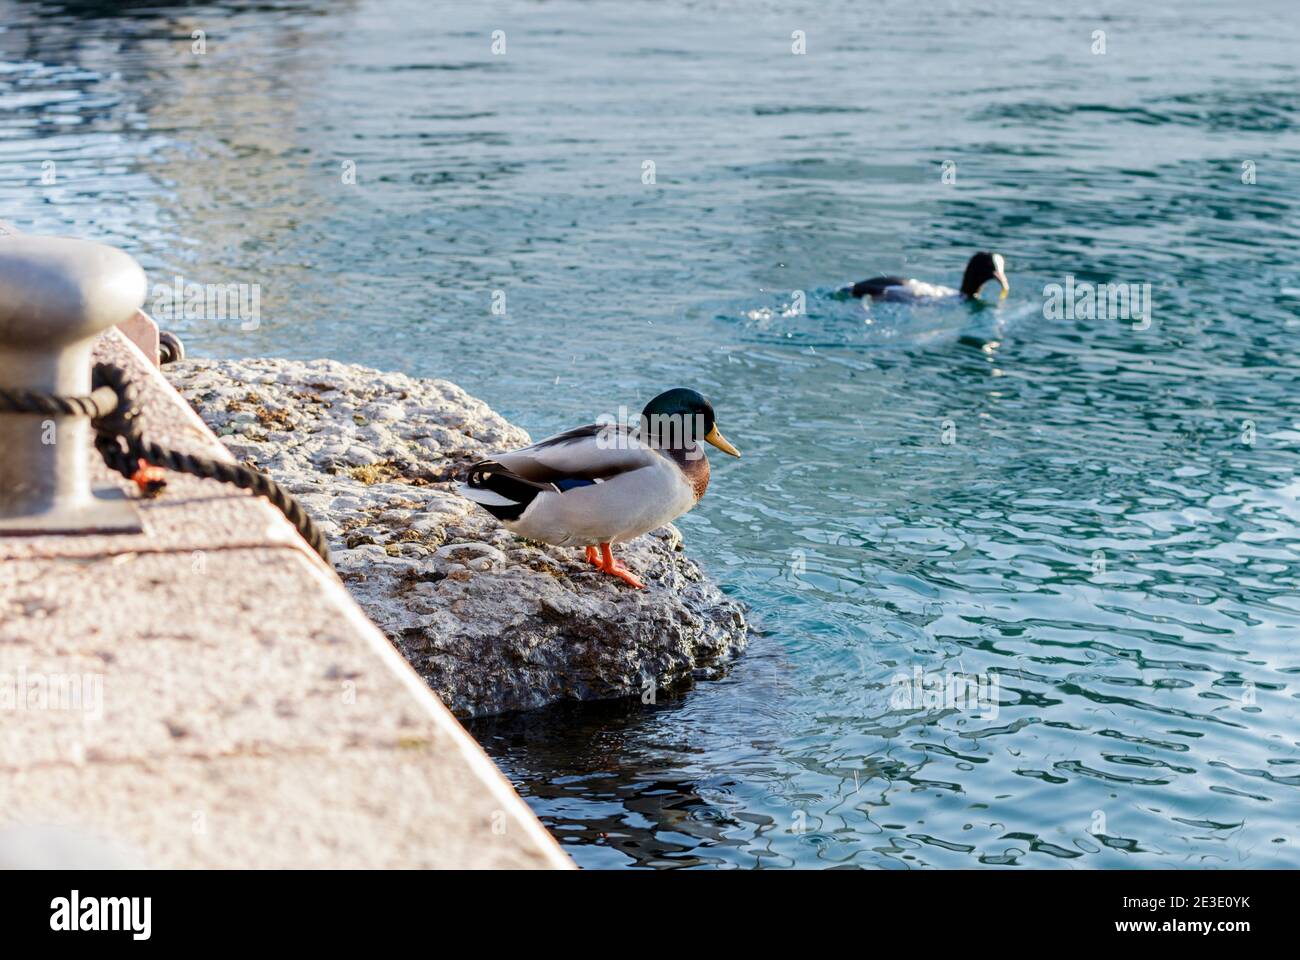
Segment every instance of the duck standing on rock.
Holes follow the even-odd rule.
[[[646,405],[637,428],[611,423],[584,425],[518,450],[502,453],[475,464],[458,491],[496,517],[508,530],[527,538],[560,546],[585,546],[587,562],[639,589],[645,585],[610,552],[612,543],[628,541],[663,525],[690,511],[705,494],[711,470],[698,438],[737,458],[741,453],[719,433],[711,403],[694,389],[678,388],[660,394]]]
[[[1004,258],[996,253],[981,251],[971,256],[965,271],[960,290],[897,276],[882,276],[860,281],[849,288],[850,296],[857,298],[869,297],[874,300],[920,303],[950,300],[976,300],[982,285],[991,280],[996,280],[1001,288],[1001,298],[1005,298],[1009,290]]]

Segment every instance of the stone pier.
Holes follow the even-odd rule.
[[[215,482],[169,473],[167,490],[159,499],[138,501],[143,533],[0,536],[0,866],[287,867],[430,867],[493,868],[568,867],[572,864],[473,740],[353,601],[337,577],[265,500]],[[94,358],[125,366],[140,385],[142,433],[167,446],[229,460],[230,455],[139,349],[115,329],[98,340]],[[95,484],[130,486],[91,454]]]

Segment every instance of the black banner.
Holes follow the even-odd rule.
[[[7,946],[76,942],[210,947],[273,944],[338,948],[397,938],[428,938],[437,927],[442,934],[473,934],[473,926],[491,920],[488,929],[546,931],[547,938],[588,940],[600,932],[620,943],[647,923],[681,932],[708,931],[712,940],[724,929],[740,943],[776,924],[810,923],[809,937],[835,932],[868,934],[873,943],[917,944],[940,934],[972,947],[982,937],[1071,946],[1100,941],[1181,947],[1195,941],[1226,947],[1290,934],[1294,923],[1285,911],[1295,874],[1280,871],[1038,872],[1027,871],[867,872],[837,871],[574,872],[557,874],[466,872],[13,872],[0,875],[0,912]]]

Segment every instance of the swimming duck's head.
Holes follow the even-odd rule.
[[[981,287],[990,280],[996,280],[1001,288],[1001,298],[1005,298],[1009,290],[1009,285],[1005,273],[1005,261],[1001,254],[982,251],[972,256],[967,265],[961,287],[961,292],[968,297],[976,297]]]
[[[702,439],[736,458],[742,454],[719,432],[712,404],[698,392],[687,388],[677,388],[662,393],[651,400],[641,414],[641,431],[658,445],[673,447],[688,446],[694,439]]]

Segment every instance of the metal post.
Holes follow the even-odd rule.
[[[78,239],[24,235],[0,224],[0,387],[82,397],[91,391],[91,349],[97,334],[132,317],[146,296],[146,279],[139,265],[126,252]],[[134,507],[117,488],[91,492],[87,458],[92,454],[90,421],[85,417],[0,413],[0,534],[17,534],[139,531],[141,527]]]

